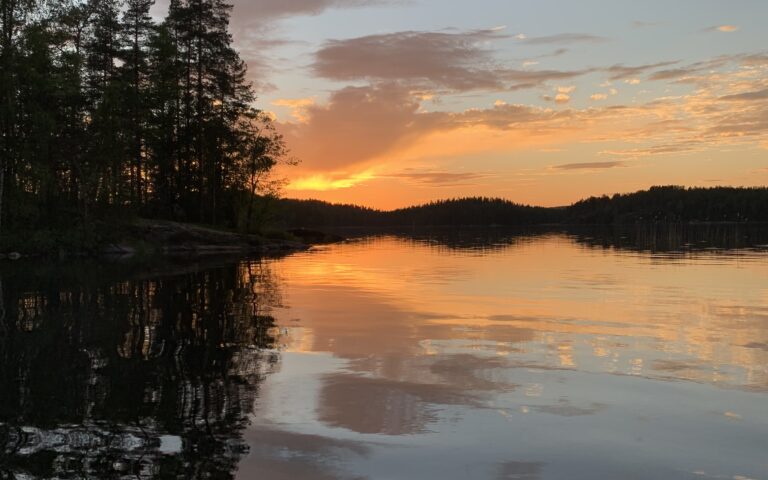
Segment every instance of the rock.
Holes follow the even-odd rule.
[[[319,231],[302,228],[288,230],[288,232],[303,241],[312,244],[328,244],[343,242],[345,238],[335,234],[331,234]]]
[[[8,259],[13,260],[18,260],[22,257],[20,253],[16,252],[11,252],[13,253],[8,254]]]

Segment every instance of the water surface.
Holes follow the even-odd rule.
[[[169,264],[152,270],[21,271],[5,273],[0,413],[0,472],[19,478],[89,478],[398,479],[768,479],[768,251],[756,240],[707,241],[715,236],[664,232],[604,235],[593,232],[473,233],[368,236],[281,259],[224,264]]]

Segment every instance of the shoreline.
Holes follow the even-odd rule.
[[[139,260],[157,257],[165,258],[256,257],[280,256],[308,250],[314,245],[334,243],[344,240],[341,236],[305,229],[293,229],[262,234],[245,234],[198,225],[171,221],[139,220],[133,223],[114,226],[114,238],[101,242],[96,247],[76,246],[62,244],[52,248],[12,248],[0,252],[0,261],[13,261],[25,259],[43,259],[57,261],[72,259]]]
[[[60,245],[53,249],[10,249],[0,252],[0,263],[25,259],[42,259],[56,261],[75,259],[98,259],[114,261],[129,260],[148,260],[154,258],[166,258],[171,259],[271,257],[288,255],[308,250],[317,245],[338,243],[363,233],[391,233],[486,229],[490,231],[517,230],[613,230],[671,228],[735,228],[766,227],[768,222],[733,222],[729,221],[709,222],[694,221],[682,222],[666,222],[616,223],[607,224],[549,223],[521,225],[410,225],[388,226],[326,226],[278,230],[262,234],[244,234],[201,225],[169,221],[149,220],[142,219],[132,223],[114,226],[114,238],[103,242],[95,247]]]

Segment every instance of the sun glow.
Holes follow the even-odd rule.
[[[332,177],[324,175],[316,175],[299,178],[293,181],[288,185],[287,189],[297,191],[317,191],[321,192],[352,188],[359,185],[368,180],[376,178],[371,172],[364,172],[346,177]]]

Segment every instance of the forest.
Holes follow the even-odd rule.
[[[738,188],[734,187],[688,188],[677,186],[657,186],[644,191],[627,194],[616,194],[612,196],[592,197],[569,206],[565,220],[570,223],[587,224],[614,224],[664,222],[768,222],[768,188]]]
[[[436,201],[423,205],[388,211],[384,211],[353,205],[341,205],[312,200],[278,199],[272,210],[272,221],[283,227],[358,227],[480,225],[532,225],[546,223],[558,223],[562,218],[562,209],[555,209],[523,205],[502,199],[477,197]]]
[[[268,175],[275,164],[286,160],[286,148],[266,114],[254,107],[255,94],[246,76],[246,65],[233,46],[229,26],[231,6],[221,0],[171,0],[167,15],[160,23],[150,14],[155,0],[0,0],[0,236],[6,238],[66,231],[79,243],[99,234],[101,224],[134,217],[165,219],[218,225],[242,231],[253,230],[258,198],[270,195],[275,182]]]
[[[768,222],[768,188],[687,188],[679,186],[658,186],[639,192],[609,196],[591,197],[568,206],[547,208],[524,205],[501,199],[485,198],[466,198],[432,202],[424,205],[389,211],[382,211],[351,205],[336,205],[314,200],[279,200],[272,220],[287,227],[460,226],[478,225],[521,226],[551,224],[584,224],[603,225],[666,222]]]

